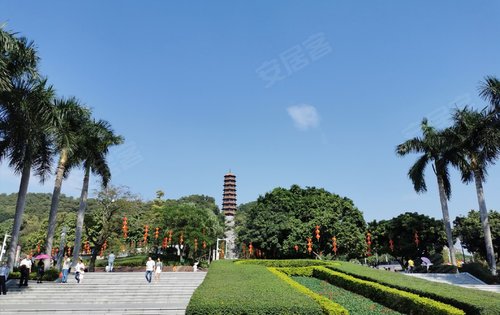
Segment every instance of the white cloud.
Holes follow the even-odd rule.
[[[317,127],[319,124],[319,115],[315,107],[307,104],[303,104],[301,105],[297,105],[286,108],[288,113],[294,122],[296,127],[302,130],[306,130],[310,128]]]

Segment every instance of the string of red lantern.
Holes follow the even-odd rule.
[[[128,235],[128,224],[127,220],[128,220],[126,216],[125,217],[124,215],[122,228],[123,234],[124,239],[126,239]]]
[[[332,249],[336,256],[337,252],[337,239],[334,235],[332,238]]]
[[[391,238],[389,241],[389,247],[392,252],[394,251],[394,242]]]
[[[414,240],[417,247],[418,248],[420,242],[419,238],[418,233],[416,230],[414,233]]]
[[[308,237],[307,240],[307,250],[309,253],[310,255],[312,252],[312,238]]]
[[[371,256],[371,236],[370,232],[367,232],[366,240],[367,244],[367,256]]]

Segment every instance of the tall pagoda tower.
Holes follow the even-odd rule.
[[[227,253],[224,253],[225,258],[230,259],[234,259],[238,258],[235,242],[236,237],[234,229],[234,216],[237,208],[236,189],[236,176],[230,172],[224,175],[224,185],[222,206],[222,210],[225,216],[225,223],[227,228],[225,233],[227,245]]]
[[[237,205],[236,196],[236,176],[230,172],[224,175],[224,186],[223,197],[222,210],[225,216],[234,216],[236,209]]]

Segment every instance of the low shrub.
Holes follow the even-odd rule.
[[[316,293],[304,286],[300,284],[292,279],[280,269],[269,267],[268,266],[268,270],[274,274],[279,278],[290,285],[294,288],[301,293],[306,295],[318,302],[322,309],[324,314],[333,315],[348,315],[349,313],[346,309],[339,304],[335,303],[329,299],[320,295]],[[298,274],[308,274],[308,273],[312,274],[313,267],[295,268],[297,269],[302,269],[297,271]],[[292,272],[292,268],[287,268],[289,272]]]
[[[292,279],[300,284],[301,284],[314,292],[331,300],[341,305],[348,310],[350,314],[363,315],[402,315],[400,312],[390,309],[363,296],[337,286],[332,285],[325,281],[312,277],[297,277],[295,275]]]
[[[359,279],[349,275],[320,266],[314,268],[313,277],[325,280],[332,284],[362,295],[390,308],[404,313],[417,314],[440,315],[462,315],[466,313],[458,308],[428,298],[422,297],[415,294],[392,288],[382,285],[378,283]]]
[[[185,313],[189,315],[224,314],[230,315],[237,314],[244,314],[275,315],[282,314],[286,315],[293,314],[317,315],[323,313],[320,305],[307,295],[302,294],[275,276],[263,266],[247,264],[236,264],[231,261],[221,260],[211,264],[204,281],[195,291]]]
[[[327,266],[327,268],[347,274],[363,280],[373,281],[387,286],[409,292],[451,305],[463,310],[468,314],[473,315],[479,314],[484,315],[496,315],[500,314],[500,300],[497,293],[482,291],[455,286],[442,283],[432,282],[426,280],[415,278],[409,280],[407,275],[381,270],[379,270],[345,262],[335,265]]]

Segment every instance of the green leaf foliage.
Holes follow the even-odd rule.
[[[251,242],[255,248],[260,250],[265,258],[301,258],[310,257],[306,249],[307,237],[313,238],[313,251],[318,254],[332,253],[332,237],[337,236],[338,255],[350,257],[358,257],[365,252],[365,223],[362,212],[358,210],[350,199],[341,197],[325,190],[312,187],[302,188],[294,184],[290,189],[278,188],[258,198],[257,202],[243,207],[244,211],[237,213],[237,223],[238,241],[247,245]],[[313,237],[316,224],[320,226],[320,241]],[[299,245],[299,250],[295,252],[294,245]]]
[[[454,224],[454,235],[460,238],[463,246],[470,252],[479,254],[484,259],[486,259],[486,252],[484,236],[484,231],[481,225],[480,215],[479,211],[472,210],[465,216],[460,216],[455,219]],[[497,264],[500,263],[499,252],[500,254],[500,213],[493,210],[489,212],[488,216],[492,237],[494,250],[496,257]]]

